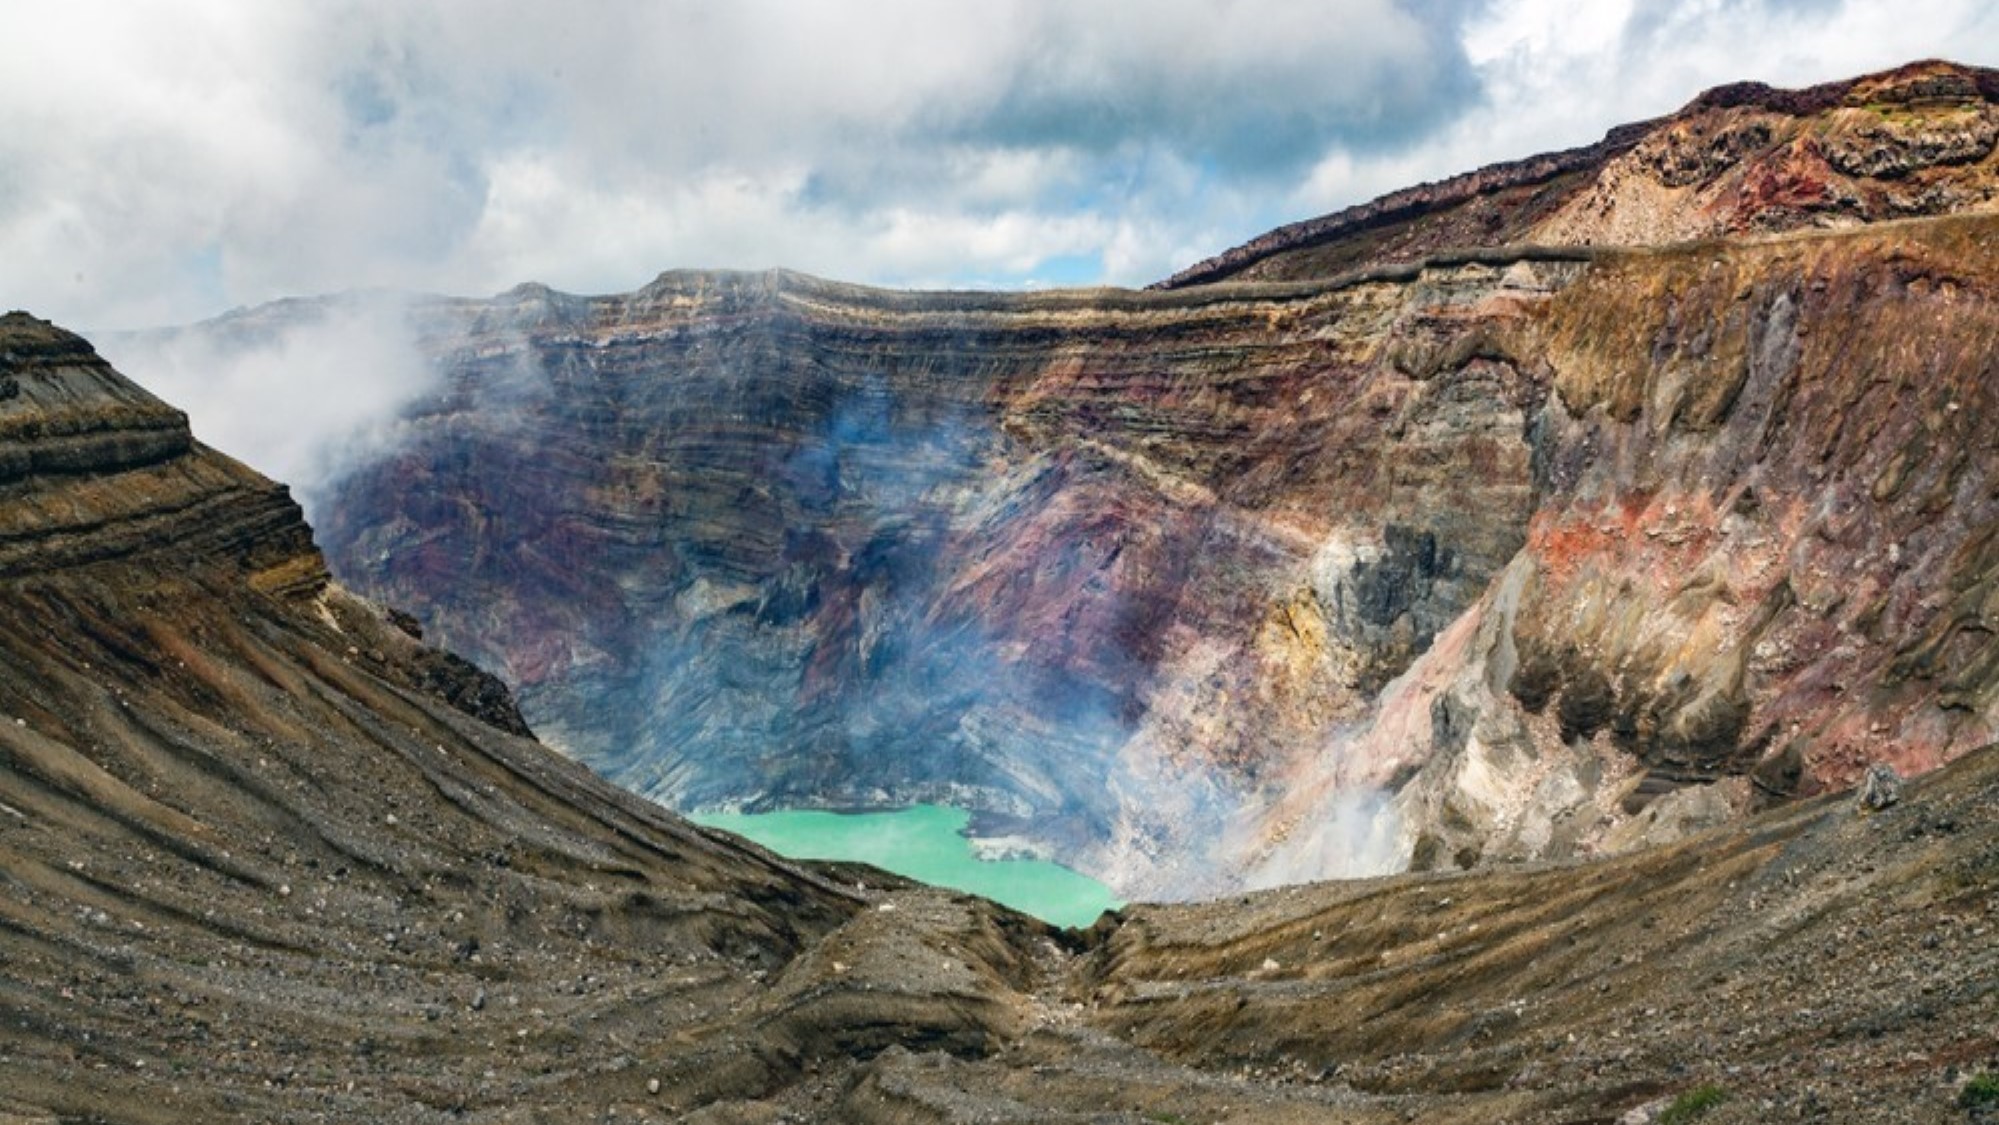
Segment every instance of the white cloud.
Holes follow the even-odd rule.
[[[1999,18],[1976,0],[1911,0],[1895,5],[1774,0],[1454,0],[1105,0],[1001,0],[973,5],[920,0],[603,3],[582,11],[526,0],[287,5],[211,0],[170,6],[75,0],[20,8],[0,42],[0,94],[11,114],[0,140],[0,301],[87,328],[183,321],[279,296],[373,286],[483,294],[531,279],[587,292],[629,289],[668,267],[781,265],[877,284],[1021,283],[1060,263],[1101,262],[1101,281],[1143,283],[1269,227],[1480,163],[1593,140],[1612,124],[1673,109],[1709,84],[1749,77],[1790,85],[1999,44]]]
[[[343,470],[391,448],[400,439],[394,422],[404,407],[437,388],[437,374],[420,358],[406,316],[406,300],[387,294],[352,294],[330,303],[287,303],[228,320],[219,332],[115,334],[96,341],[100,352],[119,370],[140,374],[149,390],[188,412],[196,438],[238,458],[272,478],[290,484],[311,516],[314,503]]]

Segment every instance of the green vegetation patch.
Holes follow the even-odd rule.
[[[1961,1089],[1957,1100],[1960,1108],[1973,1109],[1999,1108],[1999,1073],[1984,1071],[1970,1078]]]
[[[1727,1100],[1728,1094],[1720,1087],[1713,1084],[1704,1084],[1678,1096],[1663,1111],[1658,1119],[1658,1125],[1685,1125],[1696,1120],[1708,1111]]]

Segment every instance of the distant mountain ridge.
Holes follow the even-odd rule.
[[[1614,128],[1596,144],[1499,164],[1394,192],[1343,211],[1286,225],[1181,271],[1155,287],[1178,288],[1220,281],[1327,277],[1360,264],[1410,259],[1442,249],[1466,246],[1645,244],[1988,208],[1995,198],[1989,158],[1999,137],[1999,71],[1930,59],[1871,75],[1792,90],[1745,81],[1710,89],[1673,115]],[[1681,193],[1654,216],[1660,202],[1622,188],[1650,180]]]

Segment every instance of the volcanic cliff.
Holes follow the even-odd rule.
[[[414,622],[334,586],[287,491],[191,439],[182,415],[118,376],[79,338],[18,313],[0,317],[0,1113],[5,1122],[358,1121],[1352,1122],[1645,1121],[1707,1105],[1704,1123],[1826,1119],[1908,1122],[1961,1118],[1998,1063],[1999,752],[1984,749],[1901,789],[1805,801],[1676,845],[1604,860],[1283,889],[1192,907],[1140,907],[1063,934],[976,900],[907,885],[875,871],[787,863],[688,824],[533,743],[499,682],[419,640]]]
[[[1870,761],[1922,771],[1993,738],[1999,715],[1992,418],[1999,78],[1990,71],[1927,63],[1806,91],[1731,86],[1584,150],[1500,166],[1271,234],[1150,292],[893,293],[786,274],[670,273],[632,294],[582,298],[528,285],[490,300],[421,299],[409,321],[443,388],[406,412],[400,444],[356,466],[326,497],[321,532],[334,572],[512,683],[540,735],[621,783],[680,808],[958,804],[1141,897],[1187,897],[1241,883],[1617,849],[1851,782]],[[247,331],[274,311],[250,310],[198,331]]]
[[[1264,280],[1330,277],[1354,268],[1419,258],[1438,250],[1473,245],[1650,245],[1990,208],[1995,198],[1991,158],[1999,136],[1999,71],[1932,61],[1795,91],[1748,81],[1711,89],[1670,117],[1615,128],[1595,145],[1523,159],[1398,191],[1353,208],[1280,228],[1182,271],[1159,287],[1201,285],[1224,279]]]

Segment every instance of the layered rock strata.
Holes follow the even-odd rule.
[[[1529,428],[1546,388],[1482,342],[1581,272],[1579,254],[1489,262],[1468,258],[1347,285],[1182,294],[895,294],[778,275],[673,274],[628,297],[582,299],[525,289],[492,302],[433,305],[422,313],[449,391],[405,420],[411,437],[394,456],[355,469],[329,502],[324,538],[342,576],[379,597],[416,607],[427,625],[513,682],[540,734],[633,788],[680,806],[950,802],[1032,822],[1060,853],[1164,895],[1206,871],[1158,868],[1196,830],[1214,833],[1260,778],[1364,713],[1370,697],[1479,595],[1525,540],[1533,504]]]

